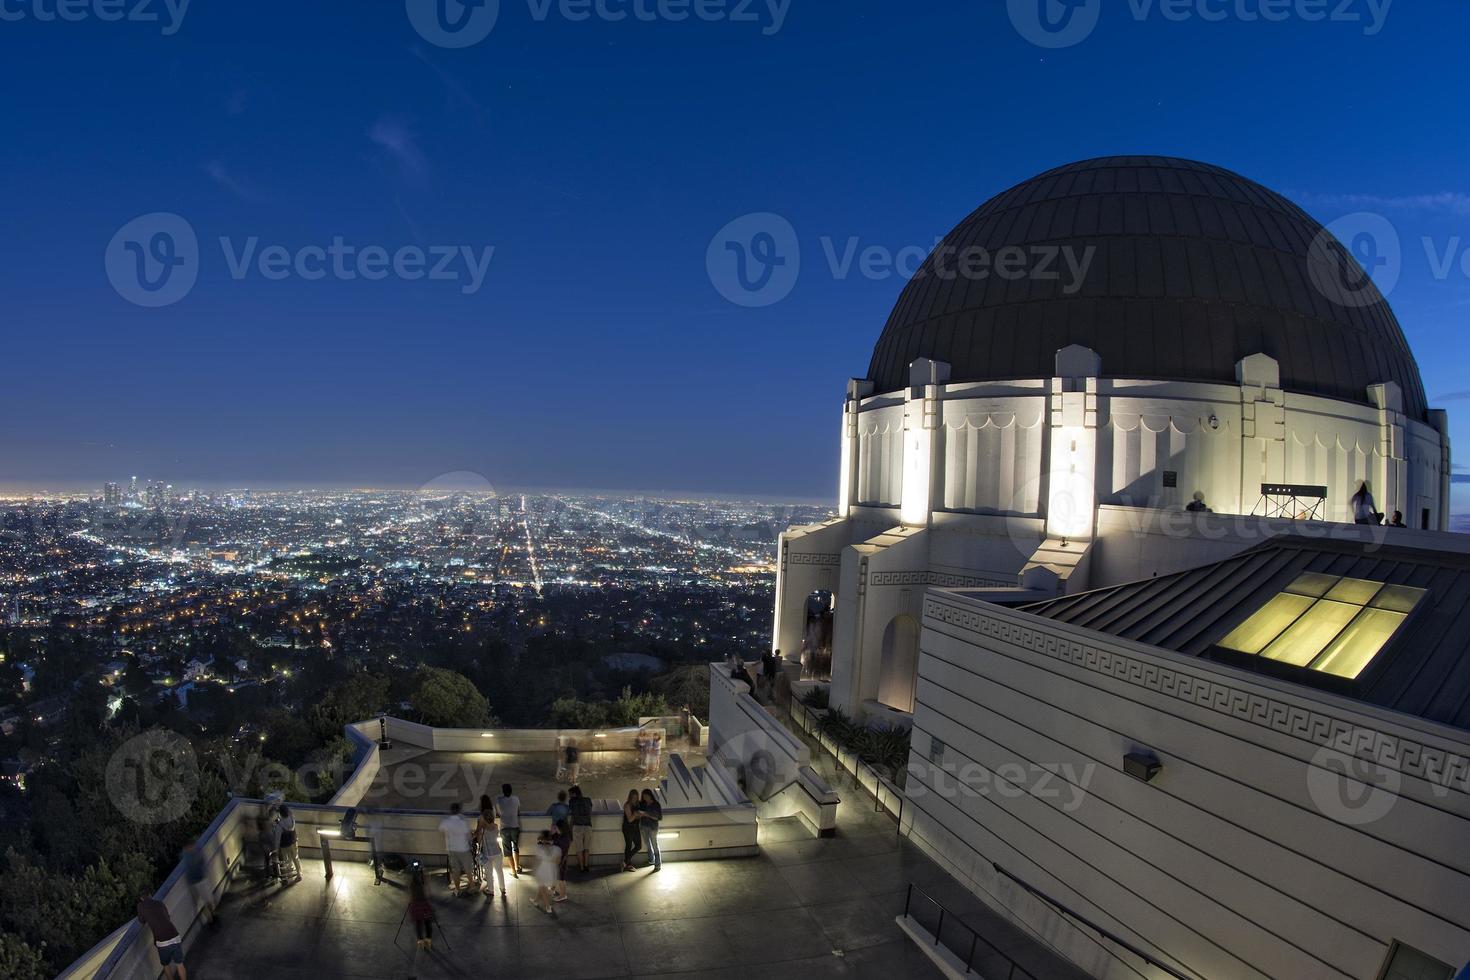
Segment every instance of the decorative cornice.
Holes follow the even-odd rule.
[[[1173,698],[1322,747],[1344,752],[1444,787],[1470,793],[1470,757],[1365,727],[1308,707],[1272,697],[1266,691],[1232,686],[1225,677],[1209,678],[1113,650],[1093,646],[974,609],[963,608],[926,595],[923,616],[1132,684],[1160,695]]]
[[[1006,581],[924,570],[908,571],[878,572],[869,575],[869,584],[876,586],[930,586],[948,588],[1006,588],[1015,586],[1015,580]]]

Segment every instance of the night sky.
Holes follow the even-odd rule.
[[[1470,276],[1458,261],[1470,246],[1463,52],[1470,9],[1455,3],[1348,3],[1358,22],[1241,19],[1259,0],[1206,1],[1226,19],[1173,21],[1145,0],[1104,0],[1099,25],[1081,44],[1048,51],[1023,39],[1002,1],[918,3],[794,0],[783,10],[755,0],[748,20],[575,19],[586,6],[502,0],[490,35],[463,49],[434,44],[432,0],[194,2],[178,24],[162,0],[145,8],[163,22],[103,21],[89,0],[80,21],[47,20],[57,0],[0,0],[0,195],[5,207],[0,262],[0,487],[86,488],[135,475],[185,486],[420,485],[448,471],[474,471],[498,486],[680,490],[825,498],[835,494],[840,407],[846,377],[862,375],[902,278],[833,273],[826,252],[857,245],[925,249],[983,200],[1042,169],[1089,156],[1135,153],[1173,154],[1225,165],[1290,196],[1324,222],[1364,209],[1387,217],[1402,240],[1402,275],[1389,296],[1417,353],[1431,403],[1451,410],[1454,440],[1470,447]],[[707,269],[709,243],[727,221],[766,211],[789,220],[801,249],[801,272],[781,301],[754,307],[728,302]],[[138,306],[109,277],[135,258],[171,262],[150,234],[113,240],[132,219],[162,211],[180,216],[198,239],[197,282],[180,297],[144,290]],[[334,242],[384,249],[385,279],[346,279],[313,257]],[[477,281],[459,246],[486,265]],[[426,269],[450,253],[443,280]]]

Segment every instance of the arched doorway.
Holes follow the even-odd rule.
[[[807,679],[830,680],[831,676],[833,621],[833,595],[830,591],[819,590],[811,593],[805,603],[805,618],[800,656],[803,669],[803,677]]]
[[[907,712],[914,711],[917,676],[920,625],[912,615],[900,614],[890,622],[884,632],[879,680],[878,701],[891,708]]]

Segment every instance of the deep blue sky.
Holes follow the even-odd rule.
[[[1391,218],[1405,241],[1404,278],[1390,297],[1417,353],[1431,400],[1453,411],[1457,443],[1470,447],[1470,354],[1470,279],[1458,268],[1438,282],[1418,240],[1470,248],[1463,49],[1470,9],[1450,2],[1393,3],[1380,34],[1365,38],[1362,24],[1135,20],[1124,3],[1107,0],[1097,32],[1075,48],[1044,52],[1018,35],[1001,0],[922,3],[794,0],[779,32],[733,23],[534,20],[526,0],[504,0],[492,35],[467,50],[440,49],[414,33],[402,0],[194,3],[173,37],[149,23],[38,22],[31,0],[5,0],[27,18],[0,24],[0,193],[4,215],[0,262],[0,485],[89,486],[135,473],[181,484],[421,484],[446,471],[477,470],[498,485],[663,488],[823,497],[833,494],[843,381],[861,373],[902,281],[832,277],[822,256],[822,237],[888,247],[927,246],[984,199],[1037,171],[1071,160],[1112,153],[1171,153],[1226,165],[1294,197],[1324,221],[1367,206]],[[270,244],[495,245],[485,287],[466,297],[455,283],[232,280],[219,237]],[[803,275],[784,302],[749,310],[723,300],[706,273],[706,245],[726,221],[759,210],[788,217],[803,247]],[[175,306],[145,310],[111,288],[102,257],[115,232],[136,216],[163,210],[186,217],[204,253],[198,286]]]

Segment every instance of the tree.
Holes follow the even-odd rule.
[[[655,677],[651,683],[652,689],[663,695],[672,706],[688,706],[695,716],[707,720],[709,713],[710,667],[706,664],[692,664],[678,667],[668,673]]]
[[[18,936],[6,931],[0,934],[0,975],[13,980],[43,980],[52,975],[52,971],[46,967],[43,956]]]
[[[7,887],[0,891],[0,911],[7,928],[33,949],[44,949],[52,972],[59,971],[117,926],[131,918],[139,891],[153,889],[153,869],[138,855],[121,854],[114,862],[102,860],[75,875],[51,872],[36,865],[30,858],[11,849],[5,856]]]
[[[489,705],[487,700],[466,677],[454,671],[432,667],[421,667],[416,673],[414,686],[409,699],[414,712],[421,723],[434,727],[480,727],[490,723]]]
[[[319,746],[320,741],[310,725],[295,714],[282,710],[268,712],[261,720],[261,731],[265,735],[264,748],[272,757],[291,767],[300,766],[311,752]]]
[[[321,702],[309,710],[309,721],[319,739],[328,740],[338,737],[346,725],[375,717],[387,705],[390,682],[386,676],[370,672],[360,672],[350,676],[333,688]]]
[[[609,719],[612,725],[620,727],[637,726],[643,717],[663,717],[672,713],[668,704],[661,695],[650,693],[634,695],[630,688],[624,688],[619,698],[609,706]]]
[[[550,710],[550,721],[557,728],[590,729],[610,727],[607,702],[587,702],[572,698],[560,698],[552,703]]]
[[[122,684],[127,693],[135,697],[142,695],[151,689],[152,681],[137,654],[129,654],[127,660],[122,679]]]

